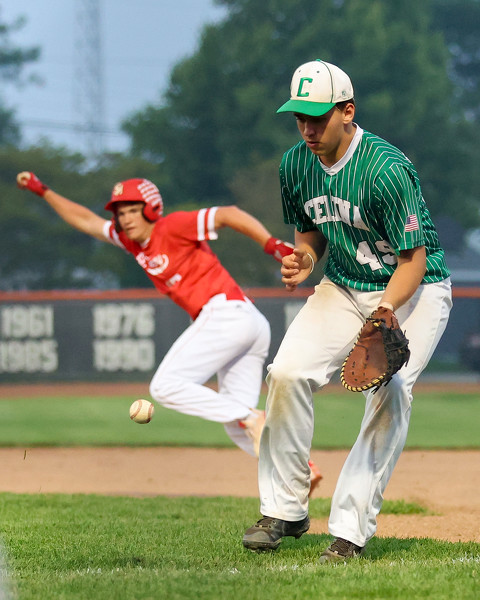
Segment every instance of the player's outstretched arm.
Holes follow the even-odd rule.
[[[17,174],[17,184],[19,188],[28,190],[43,198],[63,220],[74,228],[82,232],[104,241],[103,228],[106,220],[96,214],[89,209],[62,196],[51,189],[46,185],[32,172],[25,171]]]
[[[293,245],[272,236],[271,234],[257,218],[237,207],[233,206],[218,207],[215,214],[215,230],[224,227],[229,227],[249,237],[258,243],[264,250],[268,254],[274,257],[278,262],[282,262],[282,258],[287,255],[292,253],[293,249]]]

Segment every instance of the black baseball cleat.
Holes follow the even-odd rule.
[[[349,541],[342,538],[336,538],[332,543],[322,554],[319,559],[320,564],[331,562],[346,562],[346,561],[359,556],[363,553],[365,547],[361,547]]]
[[[242,542],[245,548],[258,551],[267,550],[275,550],[280,544],[283,537],[290,536],[297,538],[301,537],[310,527],[310,521],[308,515],[302,521],[286,521],[266,516],[262,517],[257,523],[245,531]]]

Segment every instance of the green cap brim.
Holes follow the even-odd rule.
[[[304,114],[310,116],[321,116],[327,112],[337,104],[335,103],[326,103],[314,102],[303,100],[294,100],[292,99],[288,101],[277,110],[277,113],[286,112],[292,112]]]

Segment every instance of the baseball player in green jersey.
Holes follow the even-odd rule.
[[[411,354],[408,363],[376,392],[365,391],[365,412],[357,439],[341,471],[332,500],[328,529],[335,540],[320,556],[320,562],[343,561],[358,556],[376,531],[376,519],[382,504],[384,491],[406,440],[412,403],[412,387],[428,362],[446,326],[451,306],[451,286],[442,248],[421,191],[415,167],[400,150],[354,123],[355,107],[353,86],[348,75],[336,66],[317,59],[300,66],[292,76],[291,97],[277,112],[293,112],[302,140],[284,154],[279,170],[285,222],[295,225],[295,250],[283,258],[281,272],[286,288],[292,291],[310,275],[316,262],[329,250],[323,277],[287,331],[267,375],[268,391],[265,424],[260,443],[259,480],[261,519],[244,533],[243,546],[255,550],[276,549],[284,536],[299,537],[308,530],[309,459],[314,423],[312,393],[322,389],[339,369],[367,318],[380,306],[394,311],[402,330],[406,330]]]

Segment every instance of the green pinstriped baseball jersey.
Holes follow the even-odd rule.
[[[364,291],[377,291],[385,288],[397,264],[397,255],[403,250],[425,245],[427,257],[427,269],[423,282],[430,283],[445,279],[449,274],[435,228],[422,195],[419,180],[414,166],[400,150],[379,137],[357,127],[355,135],[345,155],[332,168],[326,168],[302,141],[285,153],[280,166],[280,176],[284,217],[286,223],[295,225],[299,232],[311,231],[318,228],[328,240],[328,257],[324,273],[335,283]]]

